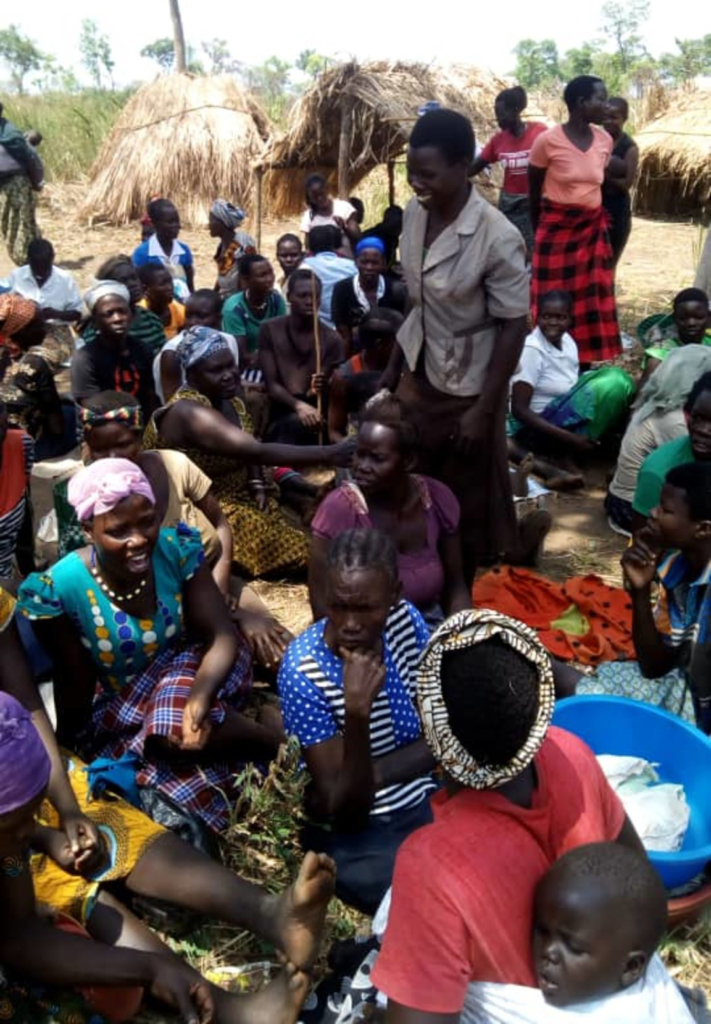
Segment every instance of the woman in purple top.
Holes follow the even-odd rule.
[[[310,599],[314,617],[319,620],[326,613],[323,604],[326,557],[329,541],[342,532],[356,528],[374,528],[391,537],[397,546],[400,578],[404,597],[418,608],[430,626],[438,623],[444,616],[472,606],[462,571],[458,500],[447,486],[431,478],[411,473],[417,445],[414,427],[404,418],[399,398],[382,391],[368,402],[361,418],[353,467],[353,481],[347,481],[325,498],[313,519],[309,582]]]

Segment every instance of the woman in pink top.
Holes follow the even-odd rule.
[[[542,294],[555,289],[567,290],[573,297],[572,333],[578,345],[581,368],[588,368],[590,363],[614,358],[621,350],[614,292],[614,260],[608,232],[608,218],[602,203],[602,185],[612,149],[612,138],[600,127],[607,109],[607,94],[603,81],[593,76],[579,76],[568,83],[563,94],[569,113],[568,121],[540,135],[532,145],[529,167],[529,186],[531,217],[535,233],[532,267],[532,303],[534,320],[537,316],[537,300]]]
[[[333,537],[354,528],[377,529],[391,537],[398,550],[399,575],[404,597],[418,608],[430,626],[441,621],[443,617],[472,604],[463,576],[459,528],[460,510],[458,501],[446,485],[432,478],[411,473],[417,443],[415,430],[403,416],[400,399],[382,391],[368,403],[361,418],[353,469],[354,481],[347,481],[325,498],[312,521],[312,545],[309,572],[310,599],[315,618],[325,615],[324,599],[327,550]]]
[[[473,163],[472,174],[478,174],[492,163],[501,163],[504,169],[504,180],[499,199],[499,209],[523,235],[526,246],[526,260],[530,261],[533,245],[533,232],[530,220],[528,170],[530,151],[535,139],[547,130],[545,125],[539,122],[524,122],[521,116],[527,105],[527,96],[523,87],[517,86],[500,92],[496,98],[494,106],[495,115],[500,131],[493,136]]]

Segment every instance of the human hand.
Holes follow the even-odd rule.
[[[92,877],[98,874],[108,861],[108,854],[104,838],[94,821],[78,811],[76,813],[64,814],[62,818],[62,828],[70,847],[74,862],[74,871],[85,877]]]
[[[266,511],[268,507],[269,499],[268,495],[264,486],[259,487],[255,487],[251,489],[251,496],[258,510],[262,512]]]
[[[582,434],[571,434],[571,438],[573,439],[573,445],[577,451],[584,453],[594,451],[599,447],[598,442]]]
[[[293,638],[292,634],[272,616],[253,611],[243,610],[238,613],[236,617],[240,630],[249,644],[255,659],[261,664],[268,668],[276,668],[281,660],[287,646]]]
[[[39,853],[44,854],[52,860],[63,870],[70,874],[80,874],[75,868],[75,859],[70,842],[62,830],[42,825],[36,825],[31,842],[32,849]]]
[[[625,580],[632,590],[644,590],[650,587],[656,572],[657,561],[652,532],[649,527],[644,527],[635,537],[631,546],[626,549],[621,558],[621,564]]]
[[[341,231],[345,231],[345,222],[343,218],[339,216],[333,216],[332,219],[335,225],[341,229]]]
[[[326,388],[327,381],[325,373],[314,373],[311,377],[309,393],[316,394],[322,393]]]
[[[50,320],[61,319],[63,314],[59,311],[51,307],[44,307],[41,311],[43,319]]]
[[[454,434],[454,441],[455,449],[459,454],[467,456],[472,455],[480,446],[490,443],[490,439],[493,416],[489,411],[480,406],[480,402],[476,402],[461,417]]]
[[[203,979],[199,978],[176,958],[168,955],[157,954],[153,956],[153,968],[149,988],[151,995],[165,1004],[177,1010],[185,1024],[211,1024],[215,1019],[215,1008],[213,998],[208,985]]]
[[[346,713],[369,719],[373,703],[381,689],[386,677],[386,669],[381,656],[371,651],[349,650],[341,650],[341,656],[344,661],[343,688]]]
[[[182,750],[192,750],[196,751],[204,749],[211,731],[211,724],[209,718],[209,714],[212,702],[210,695],[205,693],[198,684],[194,683],[184,709],[182,719],[182,737],[179,745]]]
[[[308,429],[317,430],[321,425],[321,418],[317,409],[305,402],[297,402],[294,410],[301,424]]]
[[[328,465],[341,468],[346,468],[350,467],[357,444],[357,438],[354,436],[347,438],[335,445],[332,445],[327,448],[328,455],[325,460]]]

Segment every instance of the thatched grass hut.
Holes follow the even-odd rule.
[[[711,90],[676,94],[664,115],[653,120],[636,133],[635,138],[640,150],[639,173],[635,196],[635,212],[641,214],[693,217],[707,216],[711,209]]]
[[[102,220],[119,225],[141,216],[150,197],[158,194],[174,200],[186,224],[205,224],[211,201],[220,196],[239,204],[252,206],[253,164],[262,151],[269,132],[269,121],[254,99],[229,75],[205,77],[186,74],[164,75],[139,89],[126,105],[106,139],[90,173],[90,184],[79,214],[91,221]]]
[[[507,83],[491,74],[463,65],[443,66],[396,62],[377,62],[365,64],[349,63],[325,71],[295,105],[291,113],[286,132],[272,139],[261,163],[264,173],[264,204],[271,216],[282,217],[298,213],[304,206],[304,177],[312,171],[324,174],[339,194],[346,194],[379,164],[389,164],[402,154],[420,106],[430,99],[463,113],[470,118],[479,137],[488,138],[496,129],[493,113],[494,97]]]

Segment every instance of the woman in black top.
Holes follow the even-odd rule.
[[[385,307],[404,314],[405,310],[406,294],[403,286],[384,276],[386,268],[385,257],[385,243],[378,237],[365,237],[358,242],[355,251],[355,260],[358,273],[337,283],[333,289],[331,314],[334,324],[346,343],[348,355],[358,350],[357,337],[357,328],[365,316],[375,307]]]
[[[630,191],[637,173],[639,152],[636,143],[623,130],[629,114],[628,102],[623,97],[613,97],[608,100],[607,112],[603,125],[614,142],[612,155],[624,163],[624,171],[618,161],[611,161],[612,166],[608,167],[603,188],[603,204],[610,216],[609,234],[613,250],[615,266],[619,260],[627,242],[631,229],[631,214]]]

